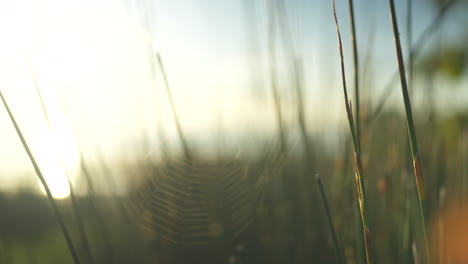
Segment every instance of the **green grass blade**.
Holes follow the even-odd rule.
[[[409,55],[412,61],[419,57],[420,53],[426,45],[430,43],[428,40],[439,27],[442,23],[442,21],[447,13],[448,10],[455,6],[458,1],[446,1],[443,6],[439,10],[438,14],[432,21],[423,31],[416,40],[415,44],[411,46],[410,50]],[[384,86],[382,95],[376,104],[375,110],[370,114],[365,123],[369,123],[376,119],[376,118],[382,111],[391,94],[394,90],[392,88],[395,83],[398,79],[399,75],[398,69],[392,76],[388,83]]]
[[[344,59],[341,36],[338,20],[336,12],[335,1],[331,0],[332,4],[333,14],[335,22],[338,42],[338,48],[340,56],[340,64],[341,68],[342,82],[345,104],[349,126],[352,138],[355,155],[355,176],[356,186],[360,209],[362,223],[363,227],[363,231],[364,243],[366,251],[366,259],[368,264],[372,263],[372,255],[370,245],[370,231],[368,227],[366,197],[363,175],[362,163],[361,158],[355,126],[352,110],[351,102],[349,101],[348,96],[346,84],[346,76],[344,63]]]
[[[75,214],[79,232],[89,263],[91,264],[95,263],[93,255],[91,249],[88,237],[87,237],[82,218],[81,214],[78,208],[78,204],[75,193],[71,178],[63,161],[60,157],[60,164],[65,174],[70,191],[70,196],[71,200],[72,208]],[[45,106],[41,91],[40,90],[29,60],[29,58],[27,58],[32,76],[37,94],[40,101],[43,112],[45,118],[50,132],[53,130],[51,121],[50,120],[48,112]]]
[[[0,97],[5,108],[20,140],[33,166],[36,173],[44,188],[58,222],[67,244],[72,257],[75,264],[79,264],[80,263],[77,252],[74,245],[69,232],[67,228],[53,196],[47,182],[43,176],[41,171],[27,143],[13,115],[6,101],[2,92],[0,90]]]
[[[332,219],[330,211],[325,192],[320,175],[317,174],[315,177],[317,182],[320,193],[321,198],[323,203],[329,227],[333,242],[336,256],[338,263],[343,264],[344,264],[344,260],[342,252],[339,246],[339,245],[336,233]]]
[[[359,80],[359,65],[357,45],[356,29],[355,25],[354,8],[354,0],[348,0],[349,17],[350,21],[351,41],[353,61],[354,72],[354,76],[355,100],[356,104],[355,105],[355,122],[356,130],[357,144],[359,151],[361,147],[360,130],[360,103]]]
[[[404,62],[399,34],[398,24],[397,19],[394,2],[393,0],[389,0],[390,12],[393,31],[398,66],[399,70],[401,85],[407,120],[407,125],[413,161],[413,165],[419,200],[420,211],[423,228],[423,233],[426,251],[427,262],[430,262],[428,241],[426,232],[424,203],[425,199],[425,191],[420,160],[416,134],[413,117],[412,109],[409,96]]]
[[[161,72],[166,90],[167,95],[171,106],[171,109],[176,126],[179,136],[184,152],[184,153],[187,157],[191,157],[191,155],[188,144],[181,125],[177,112],[171,89],[169,85],[169,82],[161,56],[158,52],[156,55],[158,64]]]

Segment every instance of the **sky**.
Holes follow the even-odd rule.
[[[77,174],[80,152],[91,157],[99,149],[109,161],[129,158],[145,137],[150,143],[145,152],[157,151],[162,136],[171,143],[177,136],[160,69],[155,60],[156,52],[161,55],[183,129],[194,138],[210,141],[221,130],[225,133],[234,135],[249,131],[259,134],[271,132],[275,125],[269,85],[268,56],[268,32],[269,20],[265,1],[199,0],[162,0],[146,1],[85,0],[81,1],[61,0],[19,0],[0,2],[0,89],[4,94],[27,139],[45,171],[63,179],[63,173],[58,172],[61,159],[72,175]],[[345,113],[343,105],[336,37],[330,0],[291,0],[286,2],[286,12],[297,52],[302,58],[304,73],[306,108],[309,130],[323,135],[334,134],[344,125]],[[360,0],[355,3],[359,51],[362,61],[369,48],[370,35],[375,34],[372,62],[372,94],[377,97],[396,69],[396,62],[387,1]],[[31,181],[32,167],[2,106],[0,112],[0,180],[6,189]],[[285,106],[286,118],[292,118],[293,96],[290,86],[288,61],[282,48],[277,46],[278,80]],[[435,9],[424,0],[414,0],[414,37],[418,36],[434,17]],[[346,1],[338,0],[337,5],[340,25],[342,30],[347,68],[351,70],[351,55]],[[443,39],[458,41],[462,27],[456,22],[462,11],[456,10],[445,22]],[[453,109],[461,109],[467,98],[466,94],[441,93],[439,103],[443,105],[451,99]],[[405,25],[406,1],[396,0],[400,22],[402,43],[406,43]],[[34,83],[40,90],[52,124],[48,127]],[[390,107],[402,108],[398,91],[392,94]],[[348,70],[347,81],[351,90],[352,72]],[[466,79],[463,83],[449,84],[456,86],[466,85]],[[158,124],[163,130],[163,134],[158,134]]]

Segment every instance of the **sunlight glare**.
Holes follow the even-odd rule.
[[[79,152],[72,129],[66,118],[63,117],[59,119],[51,119],[52,129],[51,133],[47,126],[37,126],[34,130],[34,136],[31,143],[34,155],[48,184],[53,196],[58,199],[65,198],[70,195],[70,190],[65,169],[68,172],[72,185],[78,168],[79,162]],[[45,189],[39,180],[39,187],[45,195]]]

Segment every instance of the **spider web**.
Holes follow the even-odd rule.
[[[193,245],[200,245],[214,243],[224,239],[234,239],[255,221],[257,206],[271,178],[278,174],[285,163],[287,155],[280,151],[280,144],[271,143],[262,151],[261,158],[249,162],[243,161],[240,157],[215,161],[190,158],[186,156],[166,159],[160,164],[153,164],[147,176],[135,189],[127,208],[134,219],[140,226],[154,235],[156,239],[163,239],[176,244]]]

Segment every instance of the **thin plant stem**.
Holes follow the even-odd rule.
[[[165,139],[165,135],[163,127],[161,120],[161,111],[160,102],[159,104],[157,100],[156,105],[159,106],[155,109],[156,111],[156,115],[155,117],[156,121],[155,125],[156,127],[156,131],[157,139],[159,140],[161,153],[164,160],[167,160],[169,156],[169,153],[167,144],[167,140]],[[152,72],[153,80],[157,79],[156,78],[156,69],[155,65],[154,58],[150,60],[152,67]],[[159,98],[160,97],[156,98],[158,100]]]
[[[428,241],[426,232],[425,217],[425,210],[424,206],[425,200],[425,189],[424,187],[422,171],[420,159],[415,128],[414,124],[412,110],[408,90],[405,68],[400,39],[397,19],[394,2],[393,0],[389,0],[391,21],[393,30],[396,53],[400,77],[401,85],[407,120],[407,124],[412,154],[414,171],[417,189],[418,193],[421,218],[423,228],[423,232],[427,262],[430,262]]]
[[[277,18],[279,35],[286,56],[290,59],[289,63],[292,70],[292,87],[294,87],[295,93],[295,97],[297,106],[296,111],[298,125],[301,138],[304,146],[306,171],[310,173],[313,169],[313,153],[308,136],[307,130],[305,109],[304,86],[304,74],[302,60],[296,44],[296,40],[291,28],[288,18],[288,14],[284,0],[271,0],[271,9],[274,9]],[[302,210],[303,218],[305,223],[309,223],[312,219],[310,210]],[[308,191],[303,191],[300,199],[303,204],[307,204],[309,199],[307,195]],[[271,18],[270,27],[271,32],[269,36],[271,42],[274,38],[273,18]],[[300,177],[299,182],[300,186],[307,186],[307,177]],[[311,233],[310,225],[306,224],[305,227],[305,233]],[[290,247],[289,251],[294,252]],[[272,76],[274,76],[274,72],[272,72]],[[291,256],[295,253],[290,253]],[[293,219],[297,222],[299,220]]]
[[[76,217],[78,228],[80,235],[82,241],[87,255],[89,263],[93,264],[94,260],[89,241],[87,237],[82,219],[81,213],[79,212],[78,205],[76,197],[70,176],[64,163],[61,157],[59,157],[60,164],[65,174],[70,191],[70,195],[72,207]],[[43,112],[45,118],[50,132],[53,132],[52,124],[45,106],[43,98],[38,85],[37,80],[32,69],[29,59],[27,58],[31,73],[38,97],[40,101]]]
[[[467,187],[468,169],[468,164],[467,162],[463,162],[462,168],[461,173],[462,171],[462,190],[463,200],[467,200],[468,193],[467,191],[468,185]],[[462,155],[462,161],[464,161],[468,160],[468,130],[466,129],[465,128],[462,140],[462,149],[461,147]]]
[[[69,232],[66,226],[63,218],[58,208],[57,204],[45,179],[25,139],[11,111],[1,90],[0,91],[0,97],[5,108],[20,140],[29,158],[38,177],[44,188],[57,220],[65,239],[73,260],[75,264],[79,264],[80,263],[78,255],[72,240]]]
[[[320,193],[321,198],[323,203],[329,227],[333,242],[335,251],[335,253],[338,263],[343,264],[344,260],[341,249],[340,249],[337,236],[336,233],[332,219],[330,211],[325,192],[320,175],[318,173],[315,177],[317,182]]]
[[[166,89],[167,95],[170,103],[173,116],[179,136],[184,152],[184,153],[188,158],[191,156],[187,142],[181,126],[181,125],[176,109],[169,83],[163,62],[161,57],[159,53],[156,54],[157,59]]]
[[[366,107],[362,112],[361,117],[361,126],[360,124],[361,130],[363,125],[367,125],[366,119],[369,114],[370,103],[371,99],[371,89],[369,89],[373,86],[372,69],[372,58],[374,54],[376,35],[376,18],[374,17],[371,22],[371,24],[367,41],[366,53],[364,57],[363,69],[362,70],[361,87],[360,92],[365,95],[362,101],[364,101],[360,104]]]
[[[81,153],[80,160],[81,170],[86,180],[88,187],[91,204],[93,210],[100,230],[102,235],[103,240],[106,248],[108,261],[111,263],[114,263],[114,252],[111,241],[109,232],[103,220],[103,218],[99,211],[95,198],[96,198],[96,194],[94,186],[91,179],[91,175],[87,165],[82,154]]]
[[[311,145],[309,141],[305,116],[304,95],[303,75],[302,64],[299,58],[294,58],[293,65],[295,76],[295,80],[297,103],[298,104],[297,109],[298,121],[302,139],[304,144],[304,148],[306,155],[307,161],[307,165],[310,172],[312,169],[313,153],[311,147]]]
[[[276,66],[277,68],[275,52],[276,47],[275,43],[276,33],[275,27],[274,12],[275,4],[273,0],[269,0],[268,3],[270,4],[269,8],[268,31],[268,49],[270,78],[271,88],[275,110],[276,117],[278,125],[278,130],[281,147],[281,151],[285,154],[287,148],[285,131],[283,121],[282,105],[281,101],[278,86],[277,75]]]
[[[370,231],[368,225],[367,214],[366,195],[363,176],[363,172],[360,151],[357,138],[353,116],[351,103],[348,98],[346,83],[346,76],[345,72],[344,59],[341,36],[339,26],[338,20],[336,12],[335,1],[331,0],[332,4],[333,14],[335,22],[338,41],[338,48],[340,56],[340,60],[342,79],[342,83],[344,95],[345,104],[349,126],[352,138],[355,156],[355,177],[357,193],[358,197],[362,223],[363,229],[364,244],[366,252],[366,260],[368,264],[372,263],[372,255],[370,245]]]
[[[414,45],[411,46],[409,53],[409,57],[412,58],[412,61],[419,57],[420,53],[429,42],[428,40],[433,34],[436,31],[448,10],[460,1],[456,0],[454,1],[446,1],[446,2],[439,11],[437,15],[418,37]],[[366,120],[366,123],[369,123],[376,119],[376,117],[380,114],[394,89],[391,89],[398,79],[399,75],[398,69],[391,77],[387,84],[384,86],[382,95],[376,105],[373,111]]]
[[[280,155],[286,155],[288,151],[288,146],[286,138],[286,133],[283,118],[284,120],[283,114],[282,103],[279,88],[278,89],[277,68],[276,51],[277,37],[276,33],[278,32],[275,17],[275,11],[277,8],[277,4],[276,0],[267,0],[268,22],[268,33],[267,37],[270,80],[270,86],[273,97],[273,102],[275,110],[277,126],[278,126],[278,135],[280,143]],[[279,263],[288,263],[288,256],[292,250],[283,240],[281,230],[288,227],[286,225],[277,219],[272,219],[272,225],[275,231],[274,236],[276,256],[279,260]],[[285,170],[281,170],[280,177],[277,177],[273,183],[273,191],[277,194],[273,196],[274,203],[279,204],[285,199],[285,191],[284,189],[286,178]]]
[[[259,18],[257,13],[258,6],[257,8],[258,1],[244,0],[242,2],[245,25],[247,51],[251,56],[248,57],[247,66],[249,70],[249,79],[251,88],[256,92],[258,92],[258,89],[263,86],[260,81],[262,75],[261,73],[263,69],[263,64],[257,59],[257,55],[260,54],[259,26]]]
[[[91,208],[94,212],[95,217],[97,222],[98,228],[101,232],[102,238],[106,248],[107,254],[108,263],[115,263],[114,258],[115,254],[113,249],[109,232],[108,228],[105,224],[105,221],[103,220],[103,216],[98,208],[97,203],[97,199],[96,190],[94,186],[89,168],[82,152],[80,150],[80,159],[79,157],[80,165],[80,171],[82,175],[83,175],[87,185],[88,196],[90,201]],[[78,136],[77,138],[78,146],[82,145]],[[74,130],[75,132],[77,128],[71,123],[73,132]]]
[[[354,77],[355,101],[355,123],[356,129],[357,145],[360,151],[361,146],[361,142],[360,133],[361,129],[360,122],[360,104],[359,81],[359,64],[358,55],[357,42],[355,22],[354,9],[354,0],[348,0],[348,4],[350,24],[350,29],[351,33],[350,38],[351,38],[352,54],[353,60],[354,74],[353,79]]]
[[[414,54],[411,51],[412,40],[413,36],[412,23],[412,12],[413,0],[407,0],[407,37],[408,59],[408,86],[410,94],[410,97],[413,90],[413,84],[414,62],[413,58]]]
[[[111,235],[110,236],[109,226],[106,226],[103,215],[99,208],[97,200],[99,199],[95,186],[92,179],[92,174],[90,171],[89,167],[83,154],[80,150],[80,159],[79,157],[80,165],[80,170],[81,174],[84,178],[87,186],[88,195],[90,202],[91,208],[93,211],[99,229],[107,252],[106,257],[109,263],[114,263],[115,255],[115,250],[113,249]],[[77,127],[73,126],[73,122],[71,122],[72,127],[73,131],[77,131]],[[79,137],[77,137],[78,146],[82,145]]]
[[[286,8],[284,0],[277,0],[277,9],[276,7],[281,33],[281,38],[285,47],[290,54],[293,73],[294,85],[296,94],[297,106],[297,113],[299,128],[304,145],[304,149],[306,154],[308,170],[313,170],[310,168],[313,156],[308,137],[305,115],[304,88],[303,67],[300,55],[297,50],[290,28],[291,28],[288,22]]]

